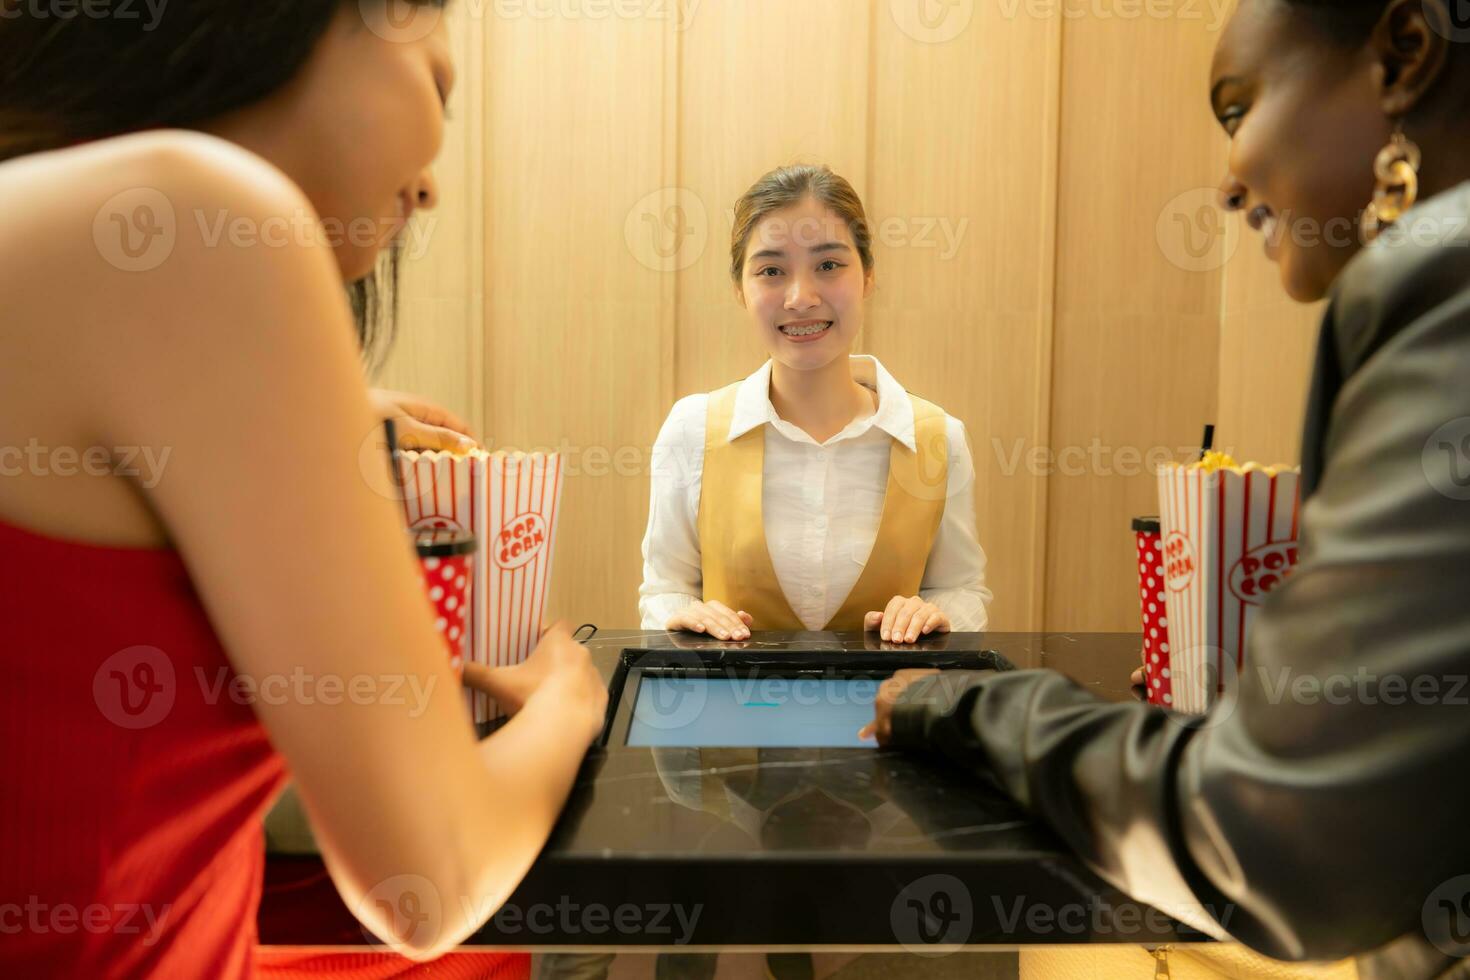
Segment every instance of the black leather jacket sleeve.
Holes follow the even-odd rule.
[[[1125,891],[1189,922],[1281,959],[1335,958],[1370,950],[1404,934],[1419,933],[1426,901],[1444,881],[1470,872],[1470,405],[1470,189],[1468,184],[1409,213],[1394,233],[1358,255],[1339,279],[1323,330],[1324,354],[1341,379],[1315,384],[1304,451],[1321,462],[1302,515],[1302,559],[1294,575],[1270,595],[1256,622],[1238,685],[1207,715],[1190,718],[1145,705],[1102,703],[1058,673],[1043,671],[930,677],[907,690],[894,714],[895,743],[940,751],[961,765],[994,779],[1057,831],[1093,870]],[[1438,240],[1421,234],[1426,218],[1441,229]]]

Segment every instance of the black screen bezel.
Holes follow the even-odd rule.
[[[644,676],[682,676],[750,678],[774,677],[796,679],[807,677],[826,677],[886,679],[901,669],[930,668],[945,670],[1015,670],[1014,666],[996,651],[875,653],[862,651],[749,651],[718,649],[624,649],[611,684],[607,720],[598,743],[603,748],[638,750],[650,750],[649,746],[629,746],[627,742],[639,688]],[[854,747],[850,751],[865,752],[872,749]]]

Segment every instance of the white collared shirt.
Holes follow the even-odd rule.
[[[871,554],[877,536],[887,483],[892,439],[914,448],[914,411],[908,394],[873,356],[852,357],[853,377],[878,394],[876,414],[858,419],[823,444],[778,416],[769,398],[770,361],[740,384],[728,438],[733,439],[761,425],[766,429],[762,504],[767,544],[779,584],[793,611],[809,630],[821,630],[844,604]],[[679,400],[662,426],[653,451],[649,524],[643,543],[644,573],[639,606],[643,629],[660,629],[676,611],[701,599],[703,592],[698,524],[708,396],[704,393]],[[991,595],[984,582],[986,558],[976,536],[973,461],[962,423],[946,414],[949,461],[948,495],[941,523],[924,572],[920,595],[946,612],[955,631],[985,629]]]

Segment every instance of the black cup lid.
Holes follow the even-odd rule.
[[[477,537],[469,532],[456,528],[446,527],[426,527],[414,529],[412,534],[417,551],[421,558],[435,557],[440,558],[471,554],[477,549]]]
[[[1156,516],[1147,516],[1143,517],[1135,517],[1132,522],[1132,528],[1134,532],[1149,533],[1161,533],[1161,525],[1160,518]]]

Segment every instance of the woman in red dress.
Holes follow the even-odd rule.
[[[0,2],[0,644],[6,671],[0,690],[0,973],[10,976],[249,976],[255,969],[254,936],[262,873],[261,815],[288,774],[296,782],[339,894],[370,932],[416,960],[437,956],[463,940],[509,896],[545,841],[605,710],[605,693],[586,651],[556,627],[524,666],[489,676],[484,683],[520,711],[494,738],[475,741],[392,498],[344,285],[366,277],[415,209],[435,204],[431,173],[454,75],[439,3],[396,0],[221,0],[72,8]]]

